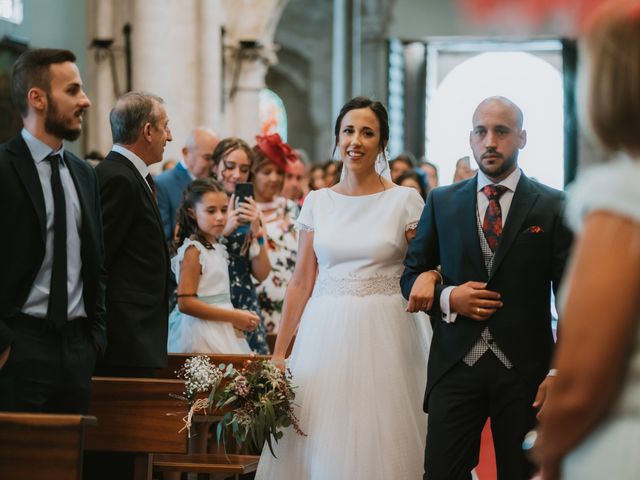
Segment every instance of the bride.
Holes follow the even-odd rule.
[[[297,330],[297,337],[288,363],[296,386],[296,412],[306,436],[301,436],[289,429],[274,447],[275,459],[267,448],[263,451],[256,476],[257,480],[422,479],[426,417],[422,411],[428,352],[427,321],[406,312],[407,305],[400,292],[399,281],[409,240],[413,237],[423,206],[423,200],[415,189],[393,185],[388,178],[388,165],[383,152],[389,137],[387,114],[383,104],[358,96],[343,106],[335,124],[336,146],[344,163],[343,179],[333,187],[309,192],[296,223],[300,233],[297,263],[285,296],[282,320],[273,357],[274,362],[284,364],[284,355]]]

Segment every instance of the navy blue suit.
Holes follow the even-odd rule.
[[[170,241],[174,238],[174,231],[176,223],[176,213],[182,201],[185,188],[193,181],[190,174],[180,162],[175,167],[157,176],[154,180],[156,185],[158,206],[162,220],[165,237]]]
[[[495,437],[502,434],[497,418],[496,404],[515,394],[521,407],[516,417],[505,420],[505,431],[516,451],[505,456],[522,457],[517,439],[533,426],[535,415],[530,407],[538,387],[548,371],[554,346],[551,324],[550,303],[551,287],[557,290],[563,273],[572,238],[563,221],[564,194],[529,179],[523,173],[514,194],[490,274],[486,269],[478,235],[476,210],[477,198],[476,177],[459,183],[433,190],[429,196],[418,226],[416,238],[410,243],[401,284],[404,296],[408,297],[415,280],[421,273],[441,266],[444,285],[437,286],[431,315],[434,331],[430,354],[424,407],[430,414],[429,437],[427,443],[427,473],[432,480],[466,478],[477,457],[475,438],[465,444],[456,437],[478,435],[487,417],[491,417],[497,454],[500,443]],[[487,289],[499,292],[504,305],[484,323],[458,315],[454,324],[441,321],[440,297],[444,288],[463,284],[469,281],[487,282]],[[489,350],[475,366],[470,367],[461,361],[478,339],[486,325],[503,352],[513,365],[511,369],[505,368]],[[446,471],[430,470],[429,459],[430,454],[439,455]],[[504,391],[488,392],[487,379],[503,379]],[[446,431],[451,438],[431,438],[431,422],[442,422],[433,431]],[[459,445],[451,447],[455,453],[447,449],[448,440]],[[475,425],[475,431],[463,431],[471,424]],[[511,474],[511,478],[519,478],[521,473]],[[469,399],[471,405],[463,405]]]

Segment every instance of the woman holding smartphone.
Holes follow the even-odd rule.
[[[261,314],[258,303],[256,289],[253,283],[252,276],[260,282],[267,278],[271,268],[266,248],[262,217],[252,196],[244,194],[239,199],[235,189],[243,190],[250,179],[253,157],[252,151],[247,143],[237,137],[229,137],[220,141],[213,153],[213,175],[223,186],[230,199],[228,221],[223,233],[227,241],[226,247],[229,254],[229,270],[232,304],[236,308],[255,312],[260,318],[259,325],[254,331],[244,333],[252,351],[259,354],[270,354],[266,337],[264,319]]]
[[[262,215],[267,236],[267,249],[271,265],[269,276],[257,288],[259,302],[267,333],[277,333],[280,319],[285,291],[294,269],[298,244],[298,235],[293,223],[298,214],[299,209],[296,203],[281,196],[287,166],[298,158],[288,144],[283,142],[278,134],[256,136],[256,144],[253,148],[254,161],[252,166],[255,200]]]

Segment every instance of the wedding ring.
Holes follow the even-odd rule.
[[[480,307],[476,307],[476,314],[480,314]]]

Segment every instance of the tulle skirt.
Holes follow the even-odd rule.
[[[238,336],[231,323],[222,321],[211,321],[203,320],[181,313],[176,306],[169,316],[168,353],[204,353],[237,354],[252,353],[244,335]],[[234,308],[230,304],[228,308]]]
[[[407,302],[398,294],[389,295],[349,296],[312,296],[303,315],[289,364],[296,389],[296,412],[302,429],[308,436],[302,437],[289,428],[274,448],[275,459],[265,445],[256,476],[256,480],[416,480],[422,478],[427,418],[421,409],[425,387],[430,326],[425,315],[412,315],[405,312]]]

